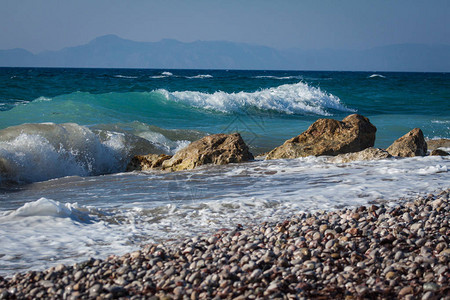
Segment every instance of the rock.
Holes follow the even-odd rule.
[[[450,153],[447,152],[443,150],[439,149],[434,149],[436,150],[432,150],[430,154],[432,156],[449,156],[450,154]]]
[[[338,155],[329,159],[328,161],[334,163],[347,163],[353,161],[379,160],[388,158],[392,157],[386,150],[370,147],[358,152],[343,154]]]
[[[205,137],[192,143],[185,148],[179,151],[169,160],[165,160],[162,164],[162,169],[165,170],[176,171],[193,169],[199,166],[207,164],[212,164],[223,165],[231,163],[236,163],[248,161],[254,159],[248,148],[239,133],[235,133],[233,134],[216,134]]]
[[[450,148],[450,139],[435,139],[431,140],[427,140],[427,145],[429,150],[435,150],[439,148]]]
[[[409,294],[413,294],[414,292],[413,288],[410,286],[405,286],[407,287],[403,287],[399,292],[398,296],[401,297],[402,297]]]
[[[282,145],[269,152],[265,159],[292,158],[311,156],[330,155],[334,156],[340,154],[355,152],[363,150],[369,147],[373,147],[375,139],[376,127],[370,123],[369,119],[356,113],[345,118],[341,121],[330,119],[320,119],[315,122],[304,132],[298,136],[288,140]]]
[[[163,154],[157,155],[159,154],[150,154],[146,155],[137,155],[132,158],[130,162],[127,166],[127,171],[146,171],[160,168],[163,162],[166,160],[170,159],[172,156],[167,155]]]
[[[427,152],[427,144],[424,138],[423,133],[420,128],[415,128],[409,132],[395,141],[392,145],[387,148],[387,150],[391,155],[395,156],[404,157],[425,156]]]
[[[95,283],[89,290],[89,294],[91,297],[95,297],[99,295],[102,291],[102,285],[99,283]]]

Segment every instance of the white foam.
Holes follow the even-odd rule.
[[[173,73],[165,71],[166,72],[163,72],[159,75],[150,76],[150,78],[154,79],[158,79],[170,77],[174,76]]]
[[[191,141],[183,140],[179,140],[173,141],[169,139],[162,134],[160,133],[147,130],[136,134],[139,136],[151,142],[161,149],[166,153],[170,154],[174,154],[179,150],[187,146],[190,142]]]
[[[119,75],[114,75],[114,77],[119,78],[129,79],[133,79],[138,78],[137,76],[133,76]]]
[[[116,230],[115,225],[101,220],[92,215],[93,211],[86,207],[80,207],[75,204],[68,203],[64,204],[46,198],[42,198],[36,201],[31,202],[8,214],[0,217],[0,235],[2,239],[0,246],[0,274],[4,274],[5,270],[14,271],[20,271],[24,269],[43,269],[61,263],[69,264],[91,257],[97,257],[104,258],[112,254],[121,254],[134,250],[137,246],[129,243],[133,238],[133,233]]]
[[[47,267],[52,264],[77,262],[92,256],[104,258],[110,254],[119,254],[138,248],[142,244],[212,232],[221,228],[232,228],[239,224],[249,225],[269,221],[279,222],[292,214],[395,201],[440,189],[449,188],[450,176],[450,157],[425,157],[344,163],[329,163],[325,157],[309,157],[298,159],[261,161],[223,166],[205,166],[196,170],[173,173],[156,172],[144,173],[127,173],[94,177],[82,182],[67,178],[53,181],[50,186],[46,183],[35,184],[38,190],[44,190],[49,196],[45,199],[33,200],[17,209],[0,215],[0,267],[0,272],[10,273],[14,270]],[[31,189],[29,193],[8,193],[8,201],[32,199],[35,194]],[[49,199],[55,197],[68,203],[63,204]],[[74,204],[89,201],[89,207]],[[89,216],[84,219],[78,216]]]
[[[80,208],[77,203],[72,204],[70,203],[62,204],[59,202],[44,198],[40,198],[40,199],[34,202],[26,203],[21,207],[7,215],[7,218],[11,219],[21,217],[39,217],[43,216],[65,218],[69,218],[76,221],[83,222],[89,222],[91,219],[86,209]]]
[[[234,112],[244,112],[247,108],[252,107],[264,110],[271,110],[288,114],[305,114],[330,115],[329,109],[349,112],[354,110],[348,108],[341,104],[339,98],[331,94],[324,92],[319,88],[313,87],[300,81],[299,83],[282,85],[277,87],[265,89],[254,92],[249,92],[227,93],[220,91],[211,94],[194,91],[170,92],[166,90],[162,89],[155,91],[162,94],[169,101],[173,101],[186,104],[198,108],[214,110],[227,113]]]
[[[188,76],[185,78],[192,79],[204,79],[213,78],[213,76],[209,74],[201,74],[199,75],[192,76]]]
[[[380,74],[373,74],[368,77],[369,78],[386,78],[386,77]]]
[[[271,79],[284,80],[299,79],[303,79],[303,77],[301,76],[273,76],[267,75],[265,76],[255,76],[252,78],[259,79]]]
[[[35,102],[42,102],[51,101],[52,99],[53,98],[41,96],[39,97],[38,98],[33,101]]]
[[[25,124],[0,131],[0,180],[5,180],[32,182],[67,176],[76,175],[80,176],[95,175],[121,171],[125,166],[128,153],[124,143],[124,136],[120,133],[111,134],[103,141],[86,127],[71,123],[63,124],[43,123],[41,124]]]

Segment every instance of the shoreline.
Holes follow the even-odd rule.
[[[366,298],[433,299],[439,296],[445,297],[450,293],[449,268],[450,256],[449,223],[450,209],[448,205],[450,188],[433,195],[421,196],[407,202],[400,200],[391,207],[383,204],[296,215],[289,217],[277,223],[263,223],[258,225],[219,230],[215,234],[199,236],[181,241],[149,245],[138,251],[121,256],[111,256],[104,260],[94,259],[69,266],[60,265],[44,271],[31,271],[6,278],[0,277],[0,299],[29,298],[94,298],[107,299],[124,297],[172,299],[184,299],[235,298],[239,299],[266,298],[295,299],[300,298],[328,298],[345,299]]]

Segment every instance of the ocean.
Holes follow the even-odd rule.
[[[325,157],[311,157],[288,160],[255,161],[224,166],[203,166],[195,170],[170,173],[160,172],[124,172],[128,162],[134,154],[162,153],[173,154],[193,141],[209,134],[239,132],[255,156],[266,152],[304,131],[318,118],[332,118],[340,120],[352,113],[365,115],[377,128],[375,147],[386,148],[395,140],[415,127],[421,128],[427,139],[450,138],[450,73],[324,72],[288,71],[93,69],[7,68],[0,68],[0,275],[7,276],[32,269],[39,270],[62,263],[69,264],[91,258],[105,258],[110,255],[120,255],[150,243],[168,242],[199,234],[210,234],[219,229],[256,224],[266,221],[280,221],[293,214],[377,203],[391,205],[418,195],[450,187],[450,158],[433,156],[346,163],[329,163]]]

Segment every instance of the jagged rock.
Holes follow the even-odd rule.
[[[395,156],[404,157],[425,156],[427,152],[427,144],[424,138],[423,133],[420,128],[415,128],[409,132],[395,141],[392,145],[387,148],[387,150],[391,155]]]
[[[338,155],[329,159],[328,161],[334,163],[347,163],[353,161],[358,161],[379,160],[384,159],[392,157],[387,151],[382,149],[370,147],[358,152],[343,154]]]
[[[130,162],[127,166],[127,171],[147,171],[149,170],[161,168],[162,163],[166,160],[171,159],[169,158],[173,157],[165,154],[149,154],[147,155],[137,155],[132,158]]]
[[[369,119],[361,115],[355,114],[348,116],[341,121],[330,119],[320,119],[315,122],[304,132],[298,136],[288,140],[282,145],[269,152],[266,159],[293,158],[311,156],[329,155],[333,156],[346,153],[357,152],[369,147],[373,147],[375,139],[376,127],[370,123]]]
[[[237,163],[247,161],[254,159],[247,146],[240,135],[241,134],[236,133],[234,134],[216,134],[205,137],[192,143],[185,148],[179,151],[170,159],[163,162],[162,169],[165,170],[175,171],[193,169],[196,167],[206,164],[213,164],[222,165],[230,163]]]
[[[434,149],[436,150],[432,150],[430,154],[432,156],[449,156],[450,154],[450,153],[447,152],[443,150],[439,149]]]
[[[428,140],[426,141],[427,143],[428,150],[435,150],[439,148],[450,148],[450,139],[434,139],[432,140]]]

